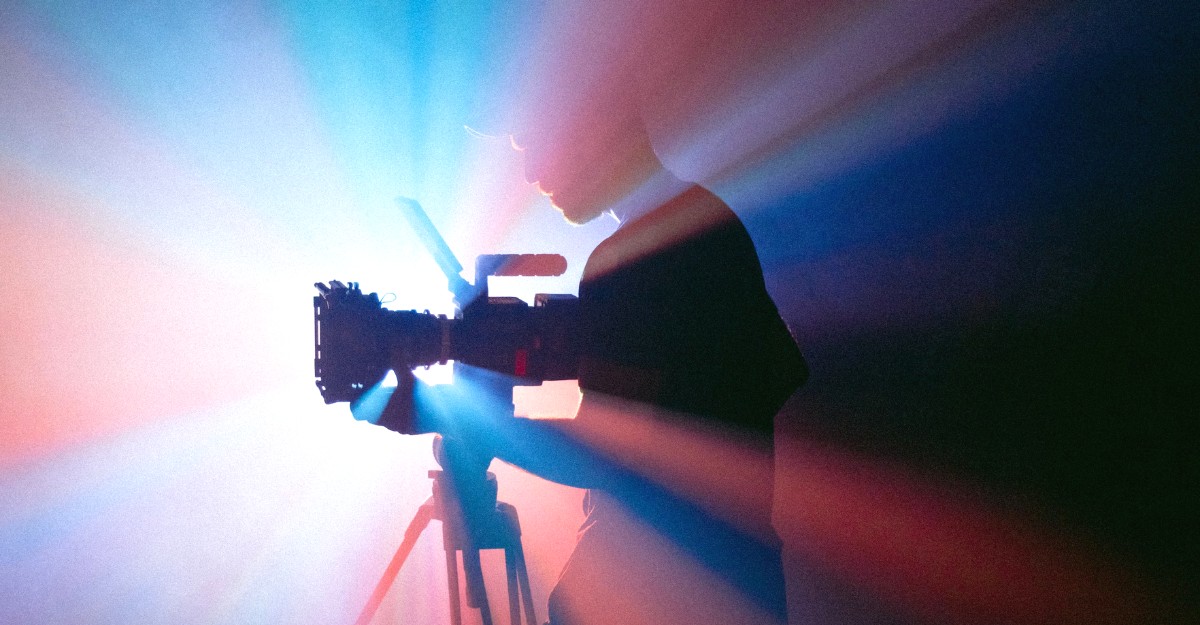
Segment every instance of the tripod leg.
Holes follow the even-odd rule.
[[[462,625],[462,616],[459,590],[457,552],[448,544],[446,550],[447,586],[448,584],[449,605],[452,625]]]
[[[525,609],[526,621],[528,625],[537,625],[538,622],[535,615],[535,611],[522,543],[518,537],[514,544],[515,558],[514,556],[516,572],[518,577],[521,594]]]
[[[517,573],[516,556],[513,548],[511,546],[505,549],[505,558],[507,582],[507,591],[509,603],[510,617],[510,623],[513,625],[520,625],[520,603]]]
[[[492,620],[481,566],[480,553],[478,549],[464,548],[463,553],[463,567],[466,580],[467,601],[469,606],[479,608],[483,625],[492,625]]]
[[[369,624],[406,559],[411,552],[417,540],[432,518],[434,513],[432,502],[428,501],[419,508],[406,530],[404,539],[356,621],[356,625],[365,625]]]

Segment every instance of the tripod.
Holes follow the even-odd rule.
[[[368,625],[420,535],[432,519],[441,520],[446,563],[451,625],[462,625],[462,614],[458,575],[458,552],[462,553],[467,605],[479,609],[483,625],[492,625],[492,618],[485,587],[480,558],[480,549],[504,549],[505,556],[510,624],[521,625],[523,603],[525,625],[537,625],[520,533],[520,527],[515,506],[497,501],[497,482],[494,474],[485,470],[492,458],[481,459],[453,441],[439,436],[434,439],[434,455],[443,470],[430,470],[429,477],[433,480],[431,496],[417,511],[405,532],[404,539],[357,620],[355,625]]]

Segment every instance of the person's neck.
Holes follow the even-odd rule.
[[[633,191],[614,204],[607,212],[621,225],[634,221],[676,197],[694,184],[679,179],[665,168],[659,167]]]

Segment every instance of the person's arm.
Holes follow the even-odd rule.
[[[394,389],[380,389],[368,398],[354,404],[351,409],[356,419],[368,421],[402,434],[419,434],[435,432],[458,440],[486,456],[494,457],[548,480],[579,488],[603,488],[621,478],[623,471],[589,444],[596,434],[594,427],[601,419],[586,392],[575,418],[534,419],[512,416],[507,402],[498,402],[482,393],[472,392],[458,385],[429,385],[416,379],[409,373],[397,374],[398,384]]]
[[[550,481],[578,488],[609,488],[620,477],[621,469],[590,445],[577,415],[575,418],[537,418],[512,417],[487,431],[475,430],[474,435],[486,439],[491,446],[489,450],[494,457]]]

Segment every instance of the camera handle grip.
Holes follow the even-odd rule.
[[[394,371],[398,384],[394,387],[378,386],[364,394],[359,400],[351,404],[351,411],[356,420],[366,421],[401,434],[422,434],[431,431],[423,428],[415,408],[415,389],[417,382],[410,369],[403,369]]]

